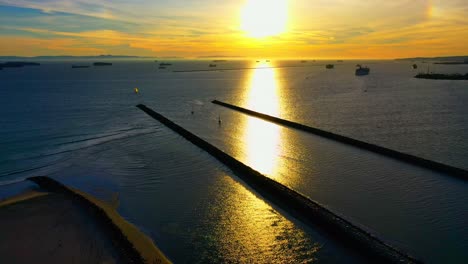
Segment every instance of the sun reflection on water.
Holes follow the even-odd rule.
[[[226,174],[223,178],[223,184],[230,186],[229,193],[219,191],[214,199],[222,203],[211,203],[209,218],[217,222],[216,227],[207,232],[206,239],[213,241],[217,241],[213,249],[212,254],[205,262],[228,263],[311,263],[317,260],[322,247],[320,243],[293,223],[284,217],[268,204],[244,187],[236,182]],[[223,190],[222,185],[217,185],[215,190]]]
[[[246,153],[246,160],[249,165],[260,172],[268,175],[274,177],[277,171],[278,164],[278,156],[280,152],[281,129],[277,125],[249,116],[245,124],[244,145],[244,153]],[[277,70],[265,62],[253,71],[246,89],[245,96],[246,100],[245,107],[255,111],[275,116],[279,116],[280,106],[280,87],[275,70]]]

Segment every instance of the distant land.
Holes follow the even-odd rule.
[[[186,57],[172,56],[159,56],[161,57],[156,57],[154,58],[161,59],[183,59]]]
[[[86,59],[97,59],[95,60],[104,59],[185,59],[185,57],[171,56],[142,56],[120,55],[112,55],[101,55],[79,56],[66,55],[50,56],[0,56],[0,61],[15,60],[63,60]],[[401,58],[393,59],[400,61],[425,61],[452,62],[464,62],[468,61],[468,54],[463,56],[456,56],[434,57],[421,57]],[[214,54],[216,55],[198,56],[194,58],[199,59],[205,59],[228,58],[236,59],[248,58],[244,56],[232,56],[218,55]]]
[[[466,56],[455,56],[437,57],[423,57],[405,58],[400,58],[395,60],[400,60],[419,61],[423,60],[436,61],[448,61],[452,62],[456,61],[463,62],[466,60],[468,60],[468,55],[464,55]]]
[[[431,73],[420,73],[416,75],[415,78],[423,79],[442,80],[468,80],[468,73],[464,75],[460,74],[449,74]]]
[[[243,56],[232,56],[216,55],[210,55],[208,56],[199,56],[196,58],[203,59],[219,58],[246,58]]]
[[[42,60],[52,60],[56,59],[58,60],[77,59],[137,59],[152,58],[156,58],[154,57],[145,57],[137,56],[115,55],[108,55],[86,56],[78,56],[62,55],[60,56],[34,56],[30,57],[16,56],[0,56],[0,60],[37,60],[35,59]]]

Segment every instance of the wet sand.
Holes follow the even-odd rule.
[[[55,263],[171,263],[148,237],[143,234],[134,226],[122,218],[115,209],[89,195],[76,190],[67,189],[68,193],[63,193],[52,190],[52,192],[45,192],[31,191],[0,202],[0,255],[3,263]],[[124,239],[128,244],[121,243]]]
[[[88,214],[81,208],[61,194],[53,194],[49,193],[13,203],[0,207],[0,255],[3,263],[121,263],[117,250],[113,248],[112,243],[107,239],[106,234],[98,228],[94,221],[90,221]]]

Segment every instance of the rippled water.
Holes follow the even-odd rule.
[[[218,69],[276,66],[305,66],[270,68],[251,70],[176,73],[167,70],[157,70],[154,62],[116,62],[111,67],[71,69],[68,62],[47,62],[39,67],[8,69],[1,72],[0,107],[0,182],[4,184],[18,181],[31,175],[48,174],[110,201],[118,194],[121,213],[151,236],[170,258],[178,262],[235,261],[278,262],[320,261],[324,262],[363,261],[319,231],[304,226],[259,198],[226,168],[134,107],[138,103],[144,103],[261,172],[323,204],[356,223],[429,262],[463,262],[468,256],[464,249],[468,246],[467,207],[468,190],[465,182],[301,132],[275,125],[210,104],[211,99],[218,99],[249,108],[463,168],[468,168],[468,142],[465,138],[468,130],[467,82],[418,80],[411,78],[415,73],[407,63],[370,61],[371,75],[360,78],[353,75],[354,62],[337,64],[335,70],[326,70],[321,62],[303,64],[285,61],[259,65],[238,61],[218,64]],[[174,70],[207,69],[207,62],[174,62]],[[431,70],[468,72],[467,66],[438,65]],[[138,87],[141,94],[134,94],[133,87]]]

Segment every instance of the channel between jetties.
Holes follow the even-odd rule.
[[[463,169],[419,157],[377,145],[369,143],[334,133],[317,128],[265,114],[254,111],[217,100],[213,100],[212,103],[218,105],[255,117],[274,123],[306,132],[329,139],[382,155],[394,159],[410,164],[414,165],[435,171],[446,173],[446,174],[457,177],[463,180],[468,180],[468,171]]]
[[[246,165],[165,117],[142,104],[136,106],[151,117],[163,124],[184,138],[205,151],[232,170],[236,175],[260,195],[286,212],[292,215],[306,224],[321,228],[340,242],[361,252],[365,256],[382,263],[421,263],[420,261],[406,253],[385,242],[369,232],[362,229],[340,216],[334,213],[318,203],[287,187],[265,176]]]

